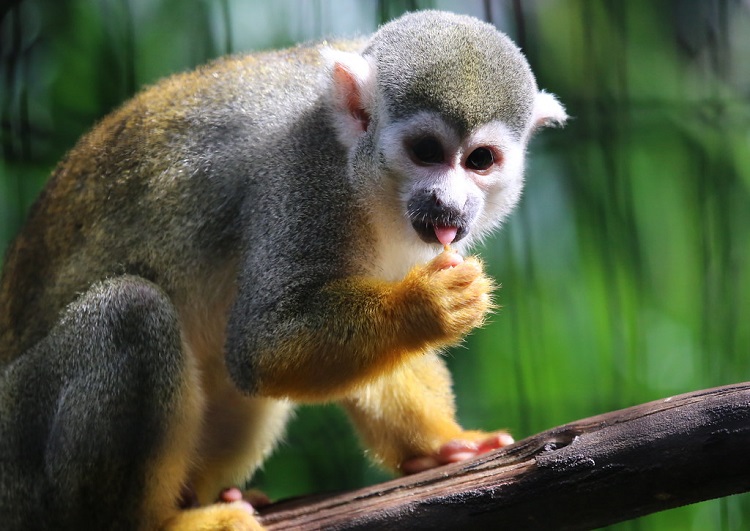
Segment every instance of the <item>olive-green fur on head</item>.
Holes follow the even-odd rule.
[[[524,56],[513,42],[493,26],[471,17],[436,11],[422,11],[406,15],[383,26],[373,37],[363,55],[374,57],[377,65],[377,82],[390,113],[395,117],[404,117],[425,109],[434,109],[464,132],[493,120],[501,120],[514,132],[520,136],[528,127],[537,90],[535,79]]]

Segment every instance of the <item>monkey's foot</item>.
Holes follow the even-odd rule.
[[[270,499],[261,491],[254,489],[243,491],[236,487],[227,488],[222,491],[214,504],[201,507],[191,485],[184,485],[182,491],[179,505],[182,510],[178,517],[172,520],[167,528],[177,530],[199,528],[195,526],[210,526],[205,529],[225,529],[260,530],[264,529],[254,519],[255,509],[271,504]]]
[[[442,445],[434,455],[417,457],[408,459],[401,464],[401,471],[407,475],[417,473],[443,465],[462,461],[512,444],[514,440],[511,435],[506,432],[501,431],[489,435],[478,432],[466,432],[467,439],[454,439]]]
[[[226,503],[219,503],[202,507],[181,510],[178,514],[163,525],[163,529],[171,531],[183,531],[199,529],[209,529],[219,531],[263,531],[263,526],[255,519],[253,507],[243,500]]]

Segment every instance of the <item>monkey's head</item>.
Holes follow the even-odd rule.
[[[340,140],[350,152],[351,178],[369,185],[374,215],[391,230],[407,234],[407,243],[434,245],[455,243],[462,248],[496,228],[518,202],[523,184],[524,152],[532,132],[542,126],[565,123],[566,113],[554,96],[539,90],[526,59],[509,38],[488,24],[468,16],[432,11],[410,13],[383,26],[369,41],[362,54],[333,51],[327,53],[331,66],[333,115]]]

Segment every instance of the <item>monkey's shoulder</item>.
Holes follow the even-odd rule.
[[[326,67],[326,60],[321,52],[328,48],[343,51],[360,52],[367,43],[367,38],[351,39],[321,40],[302,43],[292,47],[251,52],[242,52],[217,58],[192,70],[171,75],[146,88],[140,95],[141,99],[156,99],[173,106],[175,102],[188,105],[193,102],[205,104],[206,100],[236,99],[243,90],[252,97],[261,98],[268,94],[273,94],[278,98],[277,89],[285,87],[290,94],[290,89],[318,84]]]

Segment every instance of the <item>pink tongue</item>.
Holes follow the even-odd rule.
[[[443,245],[447,245],[451,243],[455,238],[457,233],[457,227],[452,227],[434,226],[435,234],[439,242]]]

